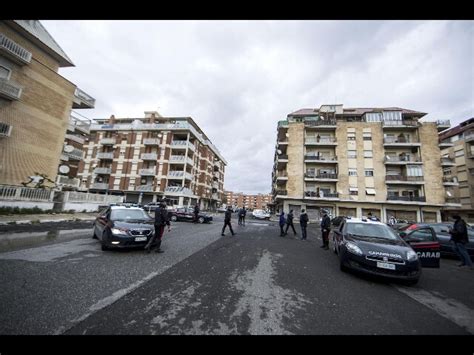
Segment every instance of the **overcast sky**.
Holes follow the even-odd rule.
[[[191,116],[228,161],[224,189],[248,193],[269,193],[276,139],[276,124],[290,113],[301,108],[316,108],[323,104],[337,103],[349,107],[400,107],[427,112],[426,120],[449,119],[455,124],[474,116],[474,21],[201,21],[41,21],[45,27],[72,60],[76,67],[60,69],[59,73],[96,99],[95,110],[76,110],[89,118],[104,118],[113,114],[122,117],[144,117],[144,111],[158,110],[163,116]]]

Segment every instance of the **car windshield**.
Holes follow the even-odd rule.
[[[111,220],[119,221],[138,220],[149,220],[151,219],[143,210],[139,209],[116,209],[111,211]]]
[[[349,234],[360,237],[372,238],[390,240],[398,240],[399,238],[388,226],[375,224],[365,223],[348,223],[346,229],[346,233]]]

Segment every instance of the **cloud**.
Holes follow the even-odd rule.
[[[60,73],[96,99],[96,109],[80,111],[90,118],[108,117],[112,114],[125,117],[142,116],[144,111],[158,109],[164,116],[191,116],[228,161],[225,178],[225,189],[250,193],[270,193],[277,122],[299,108],[316,107],[326,103],[343,103],[345,107],[397,106],[427,112],[426,120],[451,119],[452,125],[474,116],[473,21],[42,21],[44,25],[77,67],[60,69]]]

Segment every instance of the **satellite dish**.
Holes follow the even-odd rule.
[[[451,192],[447,191],[447,194],[450,198],[452,196]]]
[[[281,150],[277,150],[277,154],[280,155],[282,154],[282,151]]]
[[[287,137],[289,137],[289,134],[287,133],[284,135]]]
[[[68,153],[72,152],[74,150],[74,146],[70,145],[65,145],[64,147],[64,151]]]
[[[70,169],[69,166],[65,165],[61,165],[59,168],[60,173],[65,174],[69,173]]]

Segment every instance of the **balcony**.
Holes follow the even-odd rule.
[[[446,196],[445,199],[447,204],[461,204],[460,198],[450,196]]]
[[[168,178],[171,179],[182,179],[184,176],[184,178],[189,180],[193,180],[193,175],[187,172],[183,171],[169,171],[168,174]]]
[[[158,157],[157,153],[144,153],[141,155],[141,159],[144,160],[150,160],[155,161],[159,158]]]
[[[288,155],[284,154],[279,155],[277,156],[277,160],[280,162],[288,162]]]
[[[391,195],[387,195],[387,200],[392,201],[401,201],[420,202],[426,202],[426,197],[424,196],[405,196]]]
[[[451,127],[450,120],[437,120],[436,123],[438,131],[442,131],[447,129]]]
[[[187,149],[188,143],[188,141],[186,140],[176,140],[171,142],[170,147],[174,149]]]
[[[189,143],[188,147],[191,151],[195,152],[196,150],[195,145],[193,143]]]
[[[104,190],[108,190],[109,188],[109,184],[107,183],[93,183],[91,187],[90,187],[91,189]]]
[[[442,142],[438,142],[440,143],[438,144],[440,149],[451,148],[449,147],[454,147],[454,143],[446,141]]]
[[[66,139],[73,141],[82,145],[85,143],[85,139],[81,137],[74,135],[70,134],[66,134],[65,136],[65,140]]]
[[[213,188],[218,189],[219,189],[219,183],[217,182],[213,182],[212,185]]]
[[[422,176],[415,176],[395,175],[386,175],[386,184],[424,184],[424,177]]]
[[[2,34],[0,34],[0,52],[7,57],[16,63],[22,65],[31,63],[32,53],[28,51],[9,38]]]
[[[306,136],[304,145],[328,146],[337,146],[337,142],[336,137],[325,137],[321,138],[315,137],[307,137]]]
[[[11,131],[13,126],[7,124],[3,122],[0,122],[0,137],[8,137],[11,135]]]
[[[396,121],[382,121],[382,125],[383,129],[389,130],[390,129],[416,129],[422,125],[417,121],[415,120],[398,120]]]
[[[275,177],[277,181],[279,180],[286,181],[288,180],[288,176],[287,172],[280,172],[278,173],[277,173]]]
[[[22,90],[22,88],[17,84],[5,79],[1,78],[0,79],[0,97],[2,97],[8,100],[19,100],[21,96]]]
[[[65,146],[63,151],[62,154],[66,156],[72,160],[82,160],[82,156],[83,152],[81,149],[73,148],[71,149],[72,146]],[[69,150],[71,151],[66,151]]]
[[[77,87],[74,93],[73,104],[72,108],[76,109],[93,108],[95,107],[95,99],[83,91],[78,88]]]
[[[307,154],[304,156],[305,162],[306,163],[319,163],[332,164],[336,164],[338,163],[337,158],[337,156],[331,157],[314,154]]]
[[[111,173],[111,168],[107,167],[99,167],[94,169],[94,174],[105,175],[110,175]]]
[[[463,138],[466,143],[474,142],[474,132],[469,132],[465,133],[465,134]]]
[[[188,195],[192,196],[193,194],[193,193],[190,189],[186,187],[182,187],[178,186],[179,187],[171,186],[165,188],[165,193],[171,194]]]
[[[443,157],[439,160],[441,160],[441,166],[455,166],[456,164],[454,159],[446,157]]]
[[[414,139],[409,139],[398,137],[385,137],[384,140],[384,146],[386,147],[390,146],[395,147],[406,147],[421,146],[421,144],[418,140]]]
[[[309,128],[326,129],[336,129],[337,123],[338,122],[334,119],[331,119],[327,120],[316,120],[318,121],[313,120],[309,121],[305,121],[305,128]]]
[[[322,191],[321,190],[319,194],[315,191],[305,191],[305,197],[313,199],[337,199],[340,197],[339,196],[338,192],[335,192],[325,193]]]
[[[171,163],[180,164],[184,164],[185,162],[186,157],[183,155],[171,155],[169,159],[170,164]]]
[[[275,193],[277,195],[286,196],[287,194],[287,190],[276,190]]]
[[[80,183],[80,180],[77,178],[70,178],[67,176],[62,175],[58,175],[57,178],[56,183],[60,185],[72,187],[79,187]]]
[[[459,186],[459,183],[457,179],[452,177],[448,177],[444,176],[443,179],[443,185],[446,186]]]
[[[278,145],[288,145],[288,139],[284,138],[286,139],[278,139],[277,142]]]
[[[149,145],[153,146],[155,145],[159,145],[159,139],[157,138],[144,138],[143,143],[145,145]]]
[[[114,156],[114,153],[112,152],[99,152],[101,153],[97,153],[97,158],[101,160],[113,160]]]
[[[419,158],[414,158],[408,159],[407,157],[401,156],[385,156],[384,161],[385,165],[396,165],[415,164],[423,164]]]
[[[305,173],[305,180],[309,180],[311,181],[316,180],[321,181],[332,182],[336,182],[338,181],[338,177],[336,173],[321,173],[315,174],[309,173]]]
[[[104,138],[100,140],[100,144],[103,145],[112,145],[116,144],[116,138]]]
[[[156,175],[155,172],[156,171],[155,168],[146,168],[144,169],[139,169],[139,175],[144,176],[154,176]]]
[[[278,128],[288,128],[288,121],[286,120],[281,120],[283,121],[279,121],[278,124]]]
[[[136,191],[153,191],[153,185],[149,184],[147,185],[140,185],[136,187]]]

